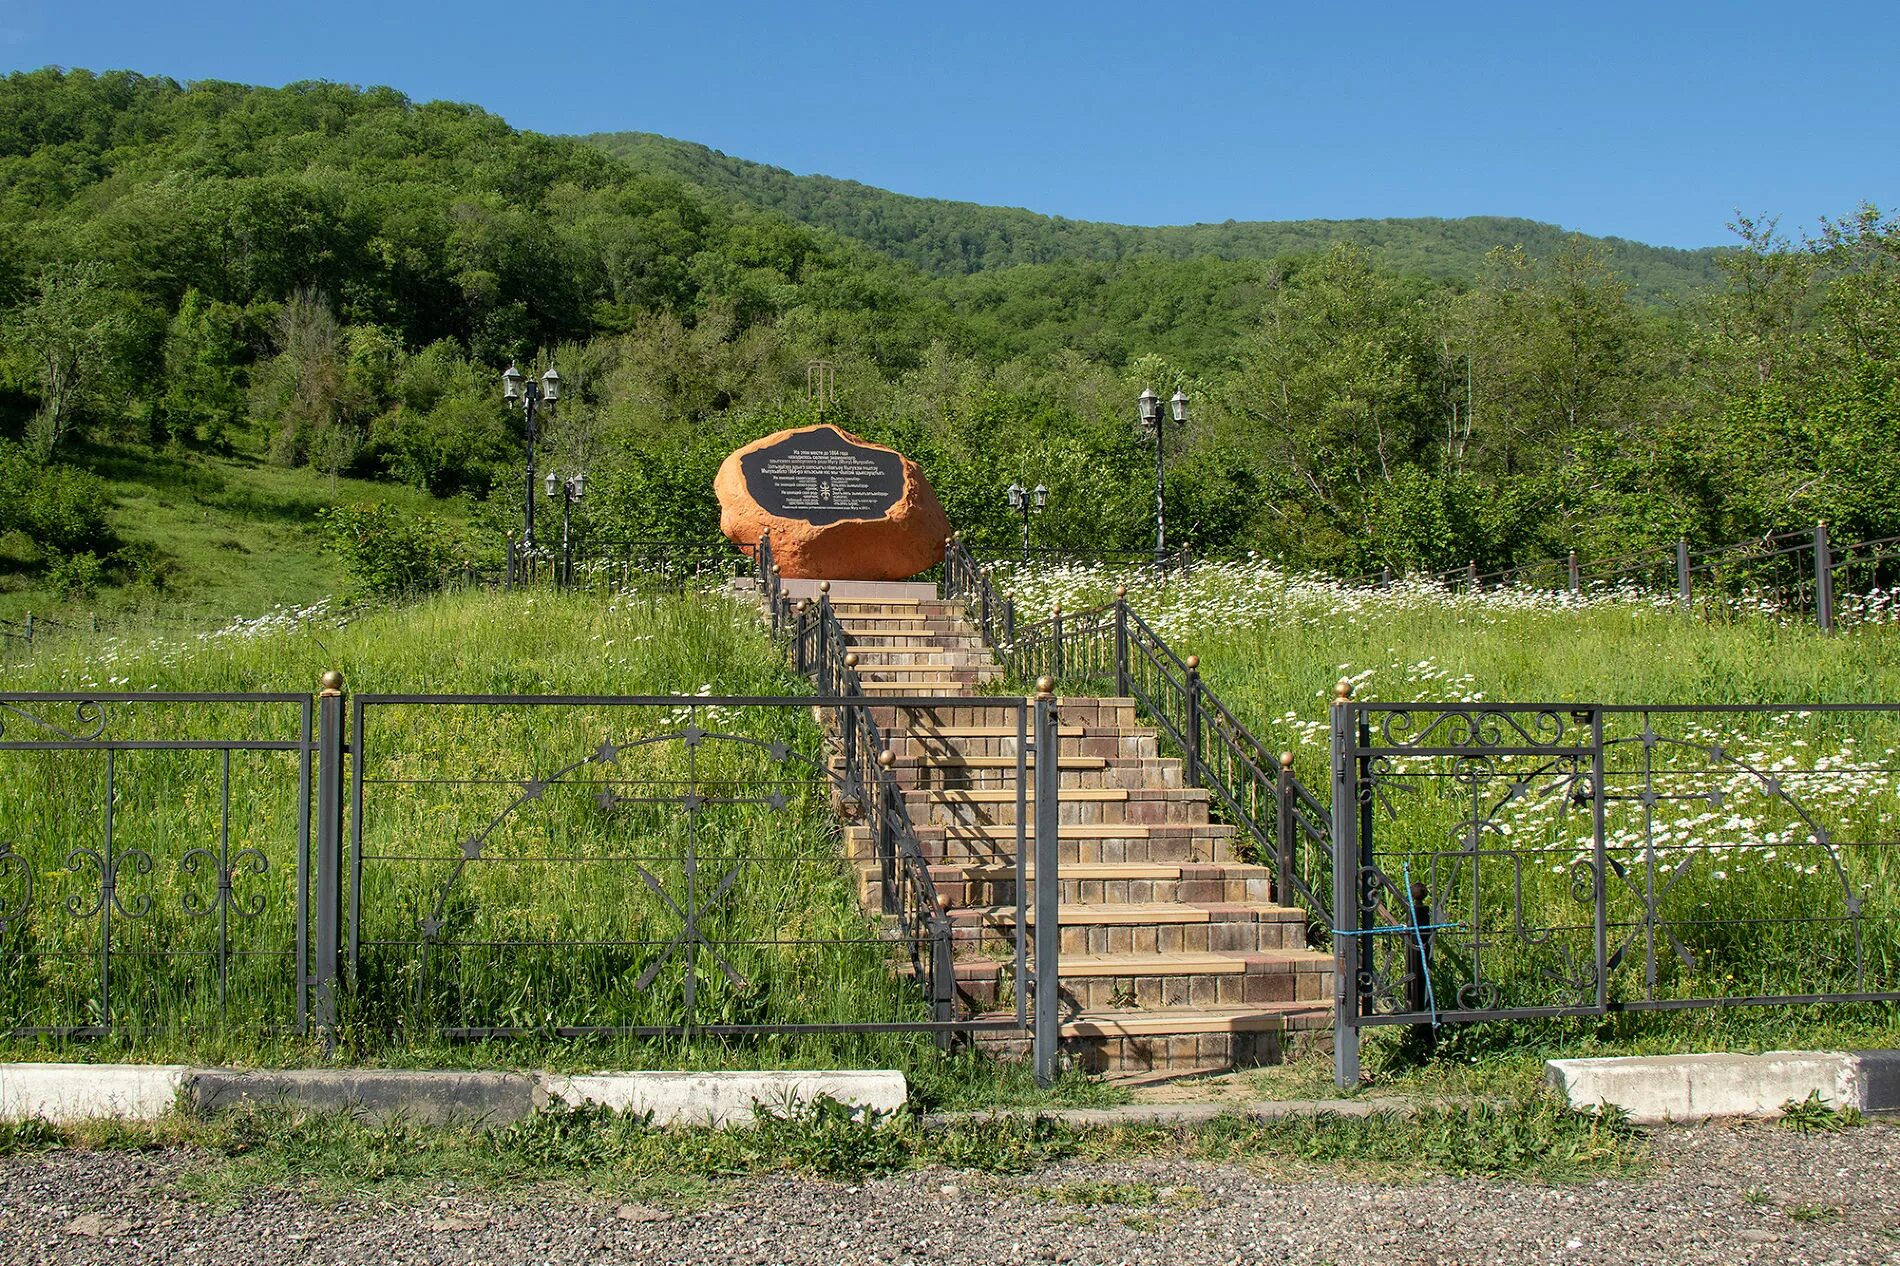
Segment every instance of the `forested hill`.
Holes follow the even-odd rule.
[[[1534,257],[1551,257],[1574,235],[1555,225],[1507,217],[1260,221],[1145,227],[1076,220],[1012,208],[902,195],[864,184],[821,175],[800,176],[781,168],[729,156],[707,147],[640,131],[585,136],[585,141],[641,169],[684,178],[721,197],[848,237],[933,273],[951,275],[1011,266],[1069,261],[1115,261],[1136,257],[1260,260],[1316,253],[1345,240],[1363,247],[1376,264],[1395,271],[1444,281],[1476,278],[1487,253],[1500,246],[1521,246]],[[1681,297],[1719,284],[1718,250],[1665,249],[1614,237],[1586,239],[1609,267],[1625,278],[1636,295],[1653,301]]]

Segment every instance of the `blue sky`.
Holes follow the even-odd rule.
[[[11,70],[53,64],[277,85],[302,78],[392,85],[414,98],[474,101],[522,127],[558,132],[639,129],[695,140],[743,157],[921,194],[1133,223],[1322,217],[1511,214],[1673,246],[1721,243],[1733,214],[1778,215],[1790,230],[1871,202],[1900,206],[1900,3],[1751,3],[1287,4],[693,3],[410,4],[273,0],[0,0],[0,64]]]

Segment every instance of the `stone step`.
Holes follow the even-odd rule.
[[[1061,955],[1151,954],[1177,952],[1250,952],[1306,948],[1304,911],[1267,903],[1158,903],[1066,904],[1058,906],[1059,945]],[[1016,906],[951,907],[948,912],[954,943],[963,950],[977,951],[1013,949],[1018,931]],[[1033,905],[1026,911],[1028,924],[1033,928],[1035,913]]]
[[[1057,821],[1069,825],[1124,823],[1146,825],[1198,825],[1210,822],[1208,793],[1200,788],[1088,787],[1058,789]],[[907,790],[906,805],[915,824],[952,826],[965,824],[1009,826],[1019,821],[1017,787],[1013,778],[1010,786],[979,790],[948,788]],[[1033,821],[1035,798],[1033,785],[1024,779],[1023,800],[1028,812],[1020,816],[1026,821]]]
[[[1065,1015],[1099,1010],[1120,1013],[1169,1008],[1239,1008],[1282,1003],[1322,1003],[1332,995],[1332,956],[1304,948],[1251,953],[1198,953],[1073,955],[1058,962],[1059,989]],[[965,1004],[980,1011],[1007,1008],[1014,1004],[1014,958],[1004,959],[961,959],[954,964],[959,994]]]
[[[1060,866],[1058,901],[1067,904],[1242,903],[1270,903],[1274,897],[1272,873],[1265,867],[1238,863],[1076,863]],[[1013,859],[938,863],[927,867],[938,895],[955,906],[1000,906],[1016,904],[1016,870]],[[868,901],[880,874],[875,863],[859,862],[861,892]],[[1027,866],[1027,888],[1032,895],[1038,886],[1036,867]]]
[[[1323,1043],[1332,1024],[1330,1005],[1295,1002],[1244,1007],[1178,1008],[1127,1012],[1107,1009],[1076,1015],[1063,1024],[1060,1046],[1066,1064],[1078,1072],[1101,1075],[1215,1072],[1280,1063],[1303,1042]],[[976,1046],[1000,1059],[1028,1059],[1030,1039],[1019,1034],[978,1036]]]
[[[862,647],[853,643],[848,653],[856,657],[861,670],[898,666],[926,665],[930,666],[995,668],[988,654],[979,647],[965,648],[923,647]]]
[[[944,704],[874,707],[873,716],[879,725],[887,729],[920,726],[934,727],[993,724],[995,704],[987,704],[977,697],[965,705]],[[1140,728],[1133,699],[1110,699],[1096,700],[1072,699],[1059,702],[1057,707],[1058,719],[1063,724],[1097,728]]]

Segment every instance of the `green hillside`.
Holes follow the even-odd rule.
[[[1116,261],[1136,258],[1262,260],[1317,253],[1340,241],[1357,244],[1382,268],[1442,280],[1473,280],[1491,249],[1520,246],[1536,257],[1553,256],[1573,234],[1557,226],[1514,217],[1253,221],[1150,227],[1083,221],[1007,207],[907,196],[852,181],[820,175],[799,176],[777,167],[733,157],[701,145],[638,131],[590,134],[585,141],[641,169],[681,177],[724,198],[839,234],[935,274],[950,275],[1061,261]],[[1612,237],[1585,239],[1638,296],[1652,301],[1684,297],[1719,283],[1718,251],[1668,249]]]
[[[1133,406],[1144,386],[1191,397],[1189,425],[1168,428],[1163,459],[1170,543],[1342,571],[1515,565],[1578,550],[1588,559],[1832,525],[1842,541],[1900,533],[1900,224],[1866,209],[1797,246],[1756,225],[1739,250],[1683,256],[1722,283],[1683,303],[1643,300],[1684,289],[1628,265],[1673,255],[1543,230],[1496,250],[1481,220],[1393,229],[1390,240],[1324,243],[1325,226],[1212,226],[1198,254],[1190,230],[1118,230],[865,193],[920,243],[930,208],[951,207],[971,250],[934,273],[859,238],[741,198],[700,171],[621,161],[586,141],[521,131],[476,107],[322,82],[269,88],[51,68],[0,77],[0,615],[169,605],[220,616],[352,590],[382,591],[497,556],[503,533],[520,525],[525,420],[499,396],[501,368],[561,369],[562,400],[539,420],[538,469],[589,475],[578,530],[603,538],[716,538],[712,474],[732,448],[821,411],[807,396],[808,362],[830,361],[838,384],[824,417],[911,454],[928,473],[954,523],[979,545],[1010,546],[1022,530],[1002,494],[1011,481],[1052,489],[1034,540],[1071,549],[1138,550],[1152,544],[1156,451]],[[1033,258],[1072,238],[1078,251],[1042,262],[960,271],[988,257],[989,224],[1020,223]],[[1295,243],[1282,258],[1225,258],[1242,241]]]

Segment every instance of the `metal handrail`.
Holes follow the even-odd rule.
[[[818,695],[840,697],[834,717],[840,751],[844,796],[871,829],[878,869],[882,913],[895,917],[917,978],[924,983],[939,1024],[953,1020],[956,987],[951,923],[923,855],[883,731],[872,712],[870,699],[863,694],[854,656],[848,652],[848,638],[831,605],[828,593],[820,592],[817,602],[792,602],[783,585],[767,531],[753,550],[756,579],[771,616],[774,637],[789,642],[795,668],[813,677]]]
[[[982,566],[958,537],[946,548],[944,596],[962,601],[1008,675],[1022,682],[1045,675],[1060,683],[1097,682],[1132,700],[1184,754],[1188,779],[1207,788],[1224,811],[1252,837],[1283,892],[1301,901],[1320,927],[1330,929],[1331,831],[1329,810],[1295,776],[1290,758],[1272,759],[1265,746],[1201,680],[1197,657],[1179,655],[1129,603],[1123,590],[1109,603],[1026,622],[1015,620],[1013,600],[995,590],[991,569]]]

